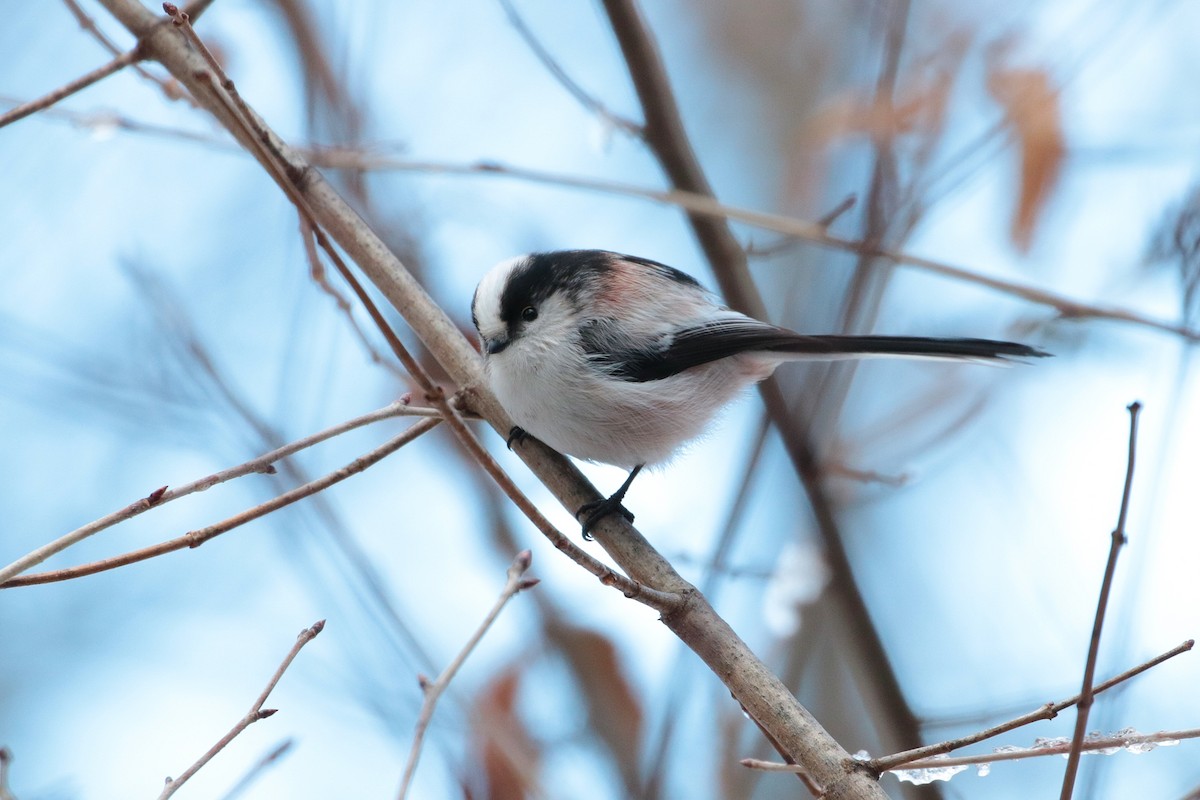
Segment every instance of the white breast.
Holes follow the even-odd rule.
[[[743,389],[773,371],[774,363],[746,355],[717,361],[658,381],[636,383],[610,378],[593,369],[579,349],[560,344],[554,347],[511,347],[487,360],[491,388],[517,425],[556,450],[578,458],[630,468],[639,464],[653,465],[668,461],[682,445],[702,434],[716,413]]]

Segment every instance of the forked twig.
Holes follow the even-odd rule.
[[[0,115],[0,128],[1,128],[51,106],[65,98],[119,71],[143,58],[140,47],[136,47],[131,50],[118,56],[100,67],[38,98],[20,105]]]
[[[913,762],[950,752],[988,739],[1038,721],[1052,719],[1060,712],[1078,703],[1082,696],[1078,695],[1053,703],[1047,703],[1035,710],[1008,721],[970,735],[925,746],[874,759],[868,762],[871,769],[878,773],[899,768],[909,768]],[[1098,694],[1116,686],[1164,662],[1193,648],[1195,640],[1187,640],[1176,647],[1103,682],[1095,687],[1093,694]]]
[[[262,709],[263,705],[283,675],[302,648],[323,630],[326,621],[322,620],[301,631],[292,647],[245,716],[211,748],[177,778],[168,778],[158,800],[165,800],[170,797],[188,780],[243,731],[252,724],[276,713],[277,709]]]
[[[419,759],[426,731],[431,720],[439,698],[453,679],[475,647],[490,628],[508,601],[519,592],[537,585],[539,579],[523,577],[531,565],[532,557],[531,550],[522,550],[514,559],[507,571],[506,583],[492,608],[461,650],[437,678],[431,681],[421,675],[420,682],[425,697],[414,730],[414,736],[399,788],[398,799],[403,800],[407,796]]]
[[[931,758],[910,762],[898,767],[888,768],[891,772],[964,766],[973,766],[1004,761],[1017,760],[1055,755],[1067,755],[1074,745],[1065,741],[1061,743],[1036,744],[1032,747],[977,755],[946,758]],[[1147,734],[1124,735],[1119,733],[1087,740],[1081,747],[1082,752],[1090,752],[1148,745],[1174,745],[1185,739],[1200,738],[1200,728],[1171,731],[1163,731]],[[798,772],[802,770],[795,765],[749,758],[739,761],[742,765],[752,769],[776,772]]]
[[[1117,526],[1112,532],[1110,549],[1099,597],[1087,658],[1080,697],[1077,707],[1077,716],[1062,787],[1059,800],[1071,800],[1082,748],[1085,739],[1087,722],[1094,695],[1093,682],[1102,630],[1119,552],[1126,541],[1125,527],[1128,513],[1135,462],[1138,420],[1141,404],[1136,401],[1128,406],[1130,425],[1128,445],[1127,467]]]
[[[346,432],[380,420],[401,416],[440,417],[440,413],[428,407],[414,407],[403,401],[398,401],[377,410],[343,422],[319,432],[295,441],[236,466],[217,472],[174,489],[162,487],[125,507],[78,528],[40,547],[0,569],[0,589],[8,581],[56,554],[101,531],[139,515],[150,509],[193,493],[206,490],[218,484],[253,473],[274,473],[274,463],[295,453]]]
[[[176,538],[117,556],[70,568],[15,577],[1,584],[0,589],[67,580],[117,568],[185,548],[196,547],[213,538],[299,500],[317,493],[368,468],[439,424],[443,419],[436,417],[421,420],[387,442],[335,471],[296,487],[273,498],[213,525],[191,531]]]

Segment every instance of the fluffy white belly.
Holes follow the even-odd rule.
[[[640,464],[652,465],[667,461],[682,444],[700,435],[717,411],[750,383],[771,370],[756,358],[734,357],[707,364],[661,380],[640,382],[616,380],[592,369],[556,369],[544,362],[493,357],[488,366],[491,388],[516,424],[554,449],[577,458],[631,468]]]

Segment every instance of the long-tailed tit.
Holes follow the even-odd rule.
[[[717,412],[746,387],[770,376],[781,362],[892,356],[985,361],[1000,361],[1047,355],[1027,345],[986,339],[891,336],[805,335],[753,319],[724,306],[689,275],[651,260],[599,250],[573,250],[524,255],[499,263],[480,282],[473,297],[472,318],[481,338],[490,387],[516,424],[508,443],[529,433],[565,455],[630,468],[629,477],[612,497],[581,507],[584,535],[602,517],[617,510],[633,520],[620,503],[634,478],[644,466],[666,462],[682,445],[701,434]]]

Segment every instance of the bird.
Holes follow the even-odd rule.
[[[514,422],[507,446],[530,435],[568,456],[629,469],[629,475],[615,493],[578,509],[585,539],[599,520],[615,512],[632,521],[634,517],[621,503],[641,469],[666,463],[686,444],[702,434],[719,411],[748,387],[767,378],[786,361],[902,357],[984,362],[1018,361],[1050,355],[1027,344],[987,339],[870,335],[808,335],[767,323],[730,309],[686,272],[650,259],[603,250],[579,249],[529,253],[500,261],[481,278],[472,300],[472,320],[479,335],[487,384]]]

